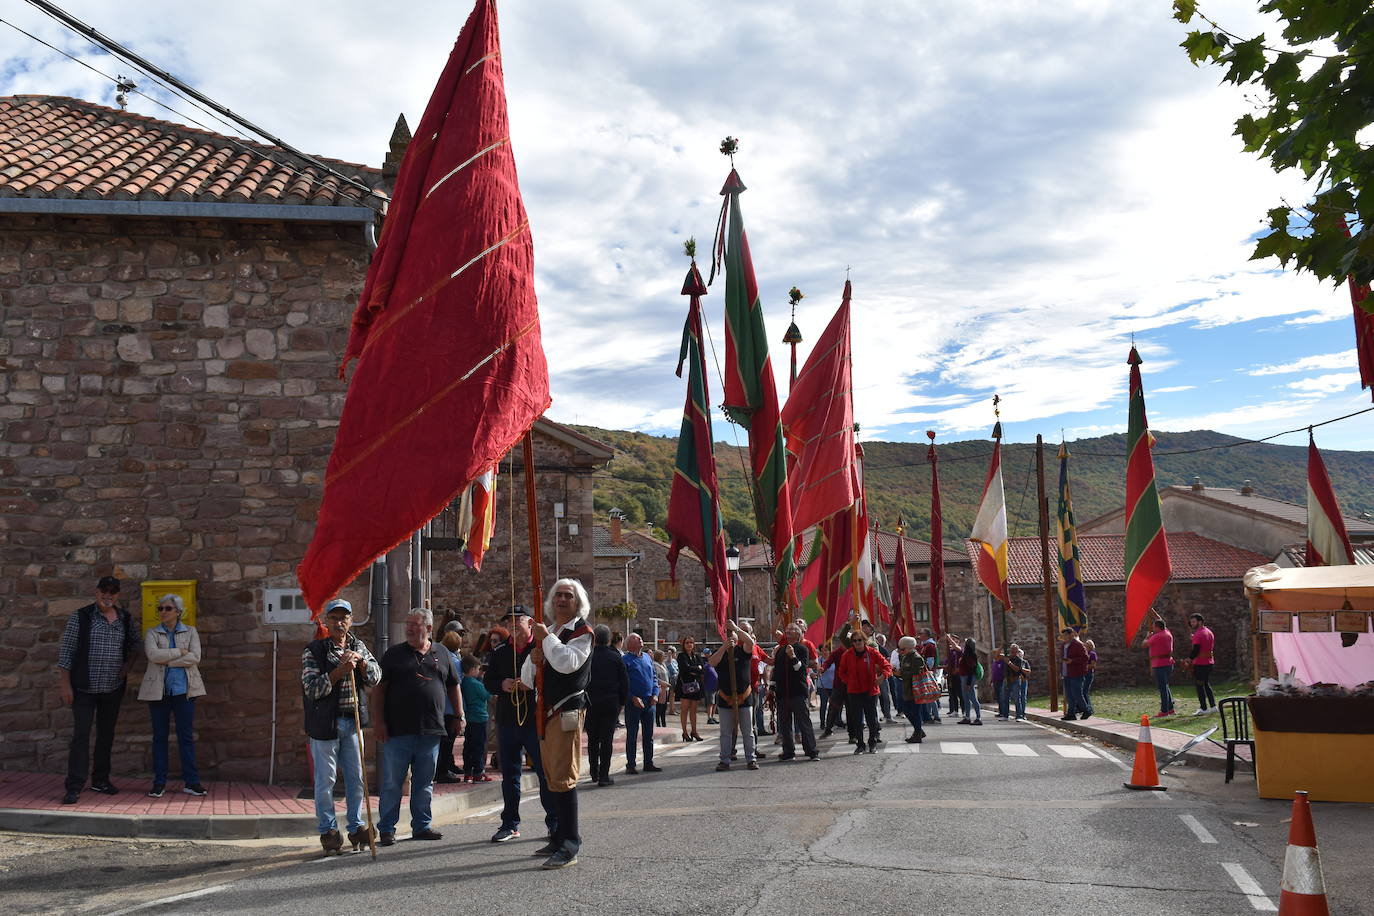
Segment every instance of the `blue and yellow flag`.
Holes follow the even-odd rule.
[[[1062,442],[1058,454],[1060,464],[1056,530],[1059,558],[1057,601],[1060,628],[1069,627],[1086,627],[1087,623],[1085,592],[1082,580],[1082,568],[1076,537],[1076,531],[1068,475],[1068,461],[1070,454]]]

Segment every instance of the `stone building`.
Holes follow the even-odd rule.
[[[620,519],[612,517],[608,526],[597,526],[594,534],[596,577],[593,608],[602,609],[622,605],[628,598],[636,607],[636,616],[628,620],[599,614],[597,620],[622,631],[637,631],[650,643],[657,639],[659,645],[675,645],[685,636],[716,639],[714,617],[704,570],[694,554],[684,550],[677,563],[676,582],[669,574],[667,556],[669,545],[646,531],[626,530]]]

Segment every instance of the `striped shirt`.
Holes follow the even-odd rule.
[[[302,664],[302,686],[306,694],[313,699],[322,699],[333,691],[338,691],[338,713],[340,717],[352,718],[356,702],[352,676],[343,676],[336,683],[331,684],[328,670],[322,669],[317,665],[314,653],[308,647],[303,651]],[[374,686],[379,682],[381,673],[379,664],[363,642],[350,634],[346,640],[346,648],[361,655],[363,664],[353,670],[364,686]],[[330,663],[329,668],[337,667],[344,649],[330,639],[327,648],[327,658]]]

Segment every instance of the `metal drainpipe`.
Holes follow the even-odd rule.
[[[631,591],[630,586],[629,571],[631,567],[642,559],[642,554],[638,554],[633,557],[625,564],[624,571],[625,601],[628,604],[631,600]]]
[[[371,596],[372,616],[376,620],[375,637],[379,650],[378,654],[384,654],[389,647],[389,573],[387,555],[383,554],[374,561],[373,568]]]

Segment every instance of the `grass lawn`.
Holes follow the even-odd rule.
[[[1191,734],[1199,734],[1209,728],[1220,724],[1219,715],[1214,713],[1201,716],[1191,716],[1192,712],[1197,709],[1196,693],[1190,677],[1180,683],[1176,678],[1171,687],[1178,714],[1156,722],[1153,717],[1158,709],[1158,691],[1152,686],[1143,686],[1093,690],[1091,699],[1095,716],[1138,724],[1142,714],[1150,714],[1152,724]],[[1226,680],[1212,682],[1213,692],[1218,701],[1233,696],[1249,696],[1253,691],[1248,681]],[[1029,699],[1029,705],[1048,709],[1048,696],[1042,696]],[[1063,697],[1061,693],[1059,709],[1063,710]]]

